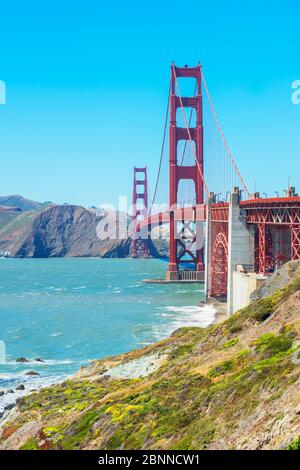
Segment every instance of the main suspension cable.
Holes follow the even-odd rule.
[[[218,128],[221,137],[229,157],[231,161],[243,187],[249,198],[250,199],[254,196],[250,193],[248,189],[238,168],[230,149],[229,145],[225,136],[216,111],[210,94],[208,88],[206,80],[203,71],[202,66],[199,64],[198,66],[200,70],[202,79],[207,96],[209,104]]]

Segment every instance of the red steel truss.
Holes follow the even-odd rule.
[[[294,224],[292,225],[291,226],[291,258],[292,260],[296,260],[300,259],[300,224]]]
[[[147,167],[140,168],[134,167],[133,197],[132,204],[132,208],[131,225],[134,230],[131,248],[131,253],[133,258],[140,257],[148,257],[149,252],[148,249],[148,234],[147,229],[137,232],[135,228],[141,221],[147,219],[148,194]]]
[[[286,261],[300,259],[300,197],[287,197],[281,198],[255,199],[241,202],[241,206],[246,212],[246,219],[248,224],[255,224],[258,228],[258,236],[256,239],[256,248],[258,252],[257,268],[259,273],[263,274],[267,274],[271,272],[279,265]]]
[[[210,243],[211,247],[211,255],[210,272],[209,295],[212,297],[225,297],[227,292],[228,262],[228,219],[229,203],[216,203],[211,206],[211,239]]]
[[[222,202],[224,203],[213,204],[211,208],[211,221],[214,222],[228,222],[229,210],[229,205],[230,204]]]
[[[228,224],[225,222],[217,222],[212,220],[211,225],[211,255],[210,278],[210,282],[209,295],[212,297],[226,297],[227,293],[228,260]]]
[[[258,226],[258,265],[259,273],[265,274],[266,272],[267,246],[266,228],[266,224],[262,223],[261,222]]]
[[[256,199],[241,202],[241,207],[245,209],[247,214],[247,223],[251,223],[258,224],[262,223],[272,225],[283,225],[300,224],[300,197],[294,197],[290,198]]]

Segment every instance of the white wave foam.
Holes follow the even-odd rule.
[[[37,361],[33,359],[28,359],[28,362],[26,362],[6,361],[6,363],[0,365],[3,366],[12,366],[10,365],[17,366],[23,366],[27,367],[32,366],[42,366],[57,365],[72,364],[76,362],[70,359],[56,360],[46,359],[41,361]],[[0,377],[1,379],[1,375],[0,373]]]
[[[15,374],[7,373],[5,374],[1,373],[0,376],[0,380],[11,380],[19,377],[19,374]]]
[[[155,325],[154,330],[155,338],[158,340],[170,335],[173,332],[179,328],[184,327],[198,327],[205,328],[214,322],[216,310],[212,306],[206,305],[201,307],[192,305],[193,306],[172,306],[158,307],[159,310],[163,310],[161,314],[159,314],[160,317],[169,319],[166,324]]]
[[[38,376],[26,375],[26,369],[18,372],[4,373],[0,373],[0,389],[4,391],[4,395],[0,396],[0,414],[4,411],[6,405],[9,405],[15,403],[17,399],[42,388],[48,387],[54,384],[60,383],[70,376],[66,373],[68,372],[55,375],[42,373]],[[49,360],[46,365],[53,364],[70,364],[76,361],[64,360]],[[87,360],[81,360],[76,362],[78,367],[81,365],[90,363],[93,360],[89,359]],[[16,390],[17,386],[23,384],[25,388],[24,390]],[[11,389],[15,392],[13,393],[8,393],[6,392]],[[39,365],[35,362],[34,365]],[[45,363],[38,364],[43,365]]]
[[[9,381],[6,386],[2,387],[4,391],[8,389],[13,389],[15,393],[6,393],[0,397],[0,413],[3,412],[6,406],[15,403],[17,399],[23,397],[36,390],[56,384],[61,382],[66,379],[67,375],[55,376],[37,377],[27,376],[23,376],[12,374],[8,374],[6,380]],[[22,384],[25,386],[25,390],[16,390],[16,386]]]

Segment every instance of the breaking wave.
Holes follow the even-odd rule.
[[[163,339],[171,334],[176,330],[182,327],[198,327],[205,328],[211,324],[215,319],[216,310],[211,306],[207,305],[201,306],[190,306],[181,306],[183,307],[173,306],[157,307],[161,312],[155,315],[162,318],[163,322],[154,326],[154,335],[157,340]]]

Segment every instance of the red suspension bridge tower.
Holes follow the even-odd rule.
[[[132,210],[131,223],[133,231],[135,227],[141,221],[147,218],[148,204],[148,188],[147,171],[147,167],[142,167],[140,168],[134,167],[133,195],[132,206]],[[133,258],[140,257],[148,257],[149,252],[148,247],[148,231],[144,229],[139,232],[133,233],[131,252]]]
[[[204,270],[203,253],[203,247],[196,246],[200,238],[196,235],[199,231],[199,224],[194,220],[184,220],[184,210],[182,220],[175,220],[174,212],[178,206],[178,189],[180,180],[192,180],[194,184],[195,198],[196,205],[201,205],[204,203],[203,170],[203,124],[201,78],[201,70],[200,65],[192,68],[187,67],[177,67],[172,63],[171,70],[170,104],[169,155],[169,175],[170,231],[170,258],[169,267],[167,273],[167,280],[177,280],[181,278],[187,263],[192,264],[195,275],[195,279],[200,278]],[[180,140],[189,141],[194,148],[195,164],[188,166],[179,163],[178,152],[178,143]],[[181,97],[177,78],[196,79],[196,86],[197,92],[195,96]],[[196,123],[195,127],[189,127],[184,110],[186,108],[193,108],[196,112]],[[177,111],[180,108],[186,123],[186,127],[178,127],[176,119]]]

